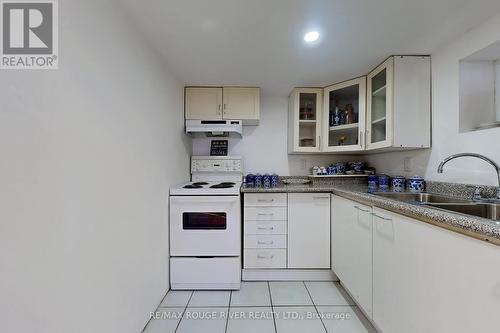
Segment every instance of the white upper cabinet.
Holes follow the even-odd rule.
[[[185,119],[206,120],[220,120],[224,119],[233,120],[243,120],[243,125],[254,125],[258,124],[260,113],[260,88],[256,87],[185,87]]]
[[[391,56],[366,76],[334,84],[323,89],[309,88],[295,88],[290,96],[289,103],[289,130],[288,139],[289,153],[322,153],[384,150],[388,151],[423,148],[429,148],[431,144],[431,69],[429,56]],[[323,98],[323,103],[317,100]]]
[[[212,87],[185,87],[185,118],[188,119],[217,120],[222,119],[222,88]]]
[[[323,134],[322,151],[327,152],[358,151],[364,149],[365,145],[364,141],[365,123],[365,111],[366,103],[365,99],[366,93],[366,77],[362,77],[329,86],[324,89],[323,128]]]
[[[384,148],[401,149],[426,148],[430,147],[430,141],[431,121],[430,117],[431,103],[431,72],[429,56],[395,56],[389,58],[370,73],[367,78],[367,109],[366,132],[366,149],[371,150]]]
[[[321,151],[320,145],[321,141],[322,99],[323,89],[317,88],[295,88],[289,98],[289,120],[288,149],[289,153],[317,153]]]
[[[243,119],[245,124],[257,124],[260,116],[260,89],[252,87],[223,87],[223,118],[226,119],[235,119],[233,120]]]

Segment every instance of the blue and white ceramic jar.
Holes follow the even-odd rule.
[[[263,174],[265,175],[262,178],[262,182],[264,187],[266,188],[270,188],[271,186],[271,175],[267,174]]]
[[[370,192],[374,192],[378,190],[378,176],[374,175],[369,175],[368,178],[368,191]]]
[[[337,162],[336,165],[336,170],[338,174],[345,174],[346,168],[346,163],[344,162]]]
[[[392,178],[392,190],[395,192],[404,192],[406,180],[405,177],[401,176],[396,176]]]
[[[277,187],[279,184],[279,176],[275,173],[271,175],[271,187]]]
[[[245,183],[246,187],[254,187],[255,183],[255,176],[252,174],[248,174],[245,178]]]
[[[254,177],[254,183],[255,187],[261,187],[262,185],[263,178],[261,174],[257,173]]]
[[[337,173],[337,169],[335,165],[331,164],[333,165],[330,165],[327,169],[328,176],[329,175],[333,175]]]
[[[424,191],[425,187],[425,181],[423,177],[419,176],[415,176],[408,179],[408,185],[407,183],[408,189],[409,191],[415,193],[420,193]]]
[[[389,189],[389,176],[383,174],[378,176],[379,188],[380,191],[388,191]]]

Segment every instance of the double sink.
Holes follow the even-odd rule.
[[[376,192],[375,195],[400,201],[419,204],[459,213],[475,216],[492,220],[499,224],[500,224],[500,203],[493,203],[477,202],[469,200],[456,198],[430,193],[382,192]]]

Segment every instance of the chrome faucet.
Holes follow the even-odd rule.
[[[483,155],[474,153],[459,153],[450,156],[444,159],[439,165],[437,171],[439,173],[443,173],[443,166],[449,161],[459,157],[473,157],[478,158],[487,162],[494,167],[497,173],[498,186],[496,190],[496,198],[500,200],[500,169],[498,165],[493,161],[489,158]],[[476,193],[474,195],[474,199],[480,199],[480,195],[478,191],[476,189]]]

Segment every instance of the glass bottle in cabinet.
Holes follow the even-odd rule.
[[[364,149],[365,115],[366,77],[358,78],[332,85],[324,89],[324,100],[323,143],[323,151],[355,151]]]
[[[321,114],[320,112],[322,104],[322,89],[310,88],[296,88],[290,96],[289,107],[289,141],[289,152],[293,153],[310,152],[320,152],[320,147]]]
[[[393,68],[393,59],[392,56],[368,75],[367,91],[368,89],[367,104],[367,149],[373,149],[391,146],[392,132],[391,119],[392,121],[392,100]]]

